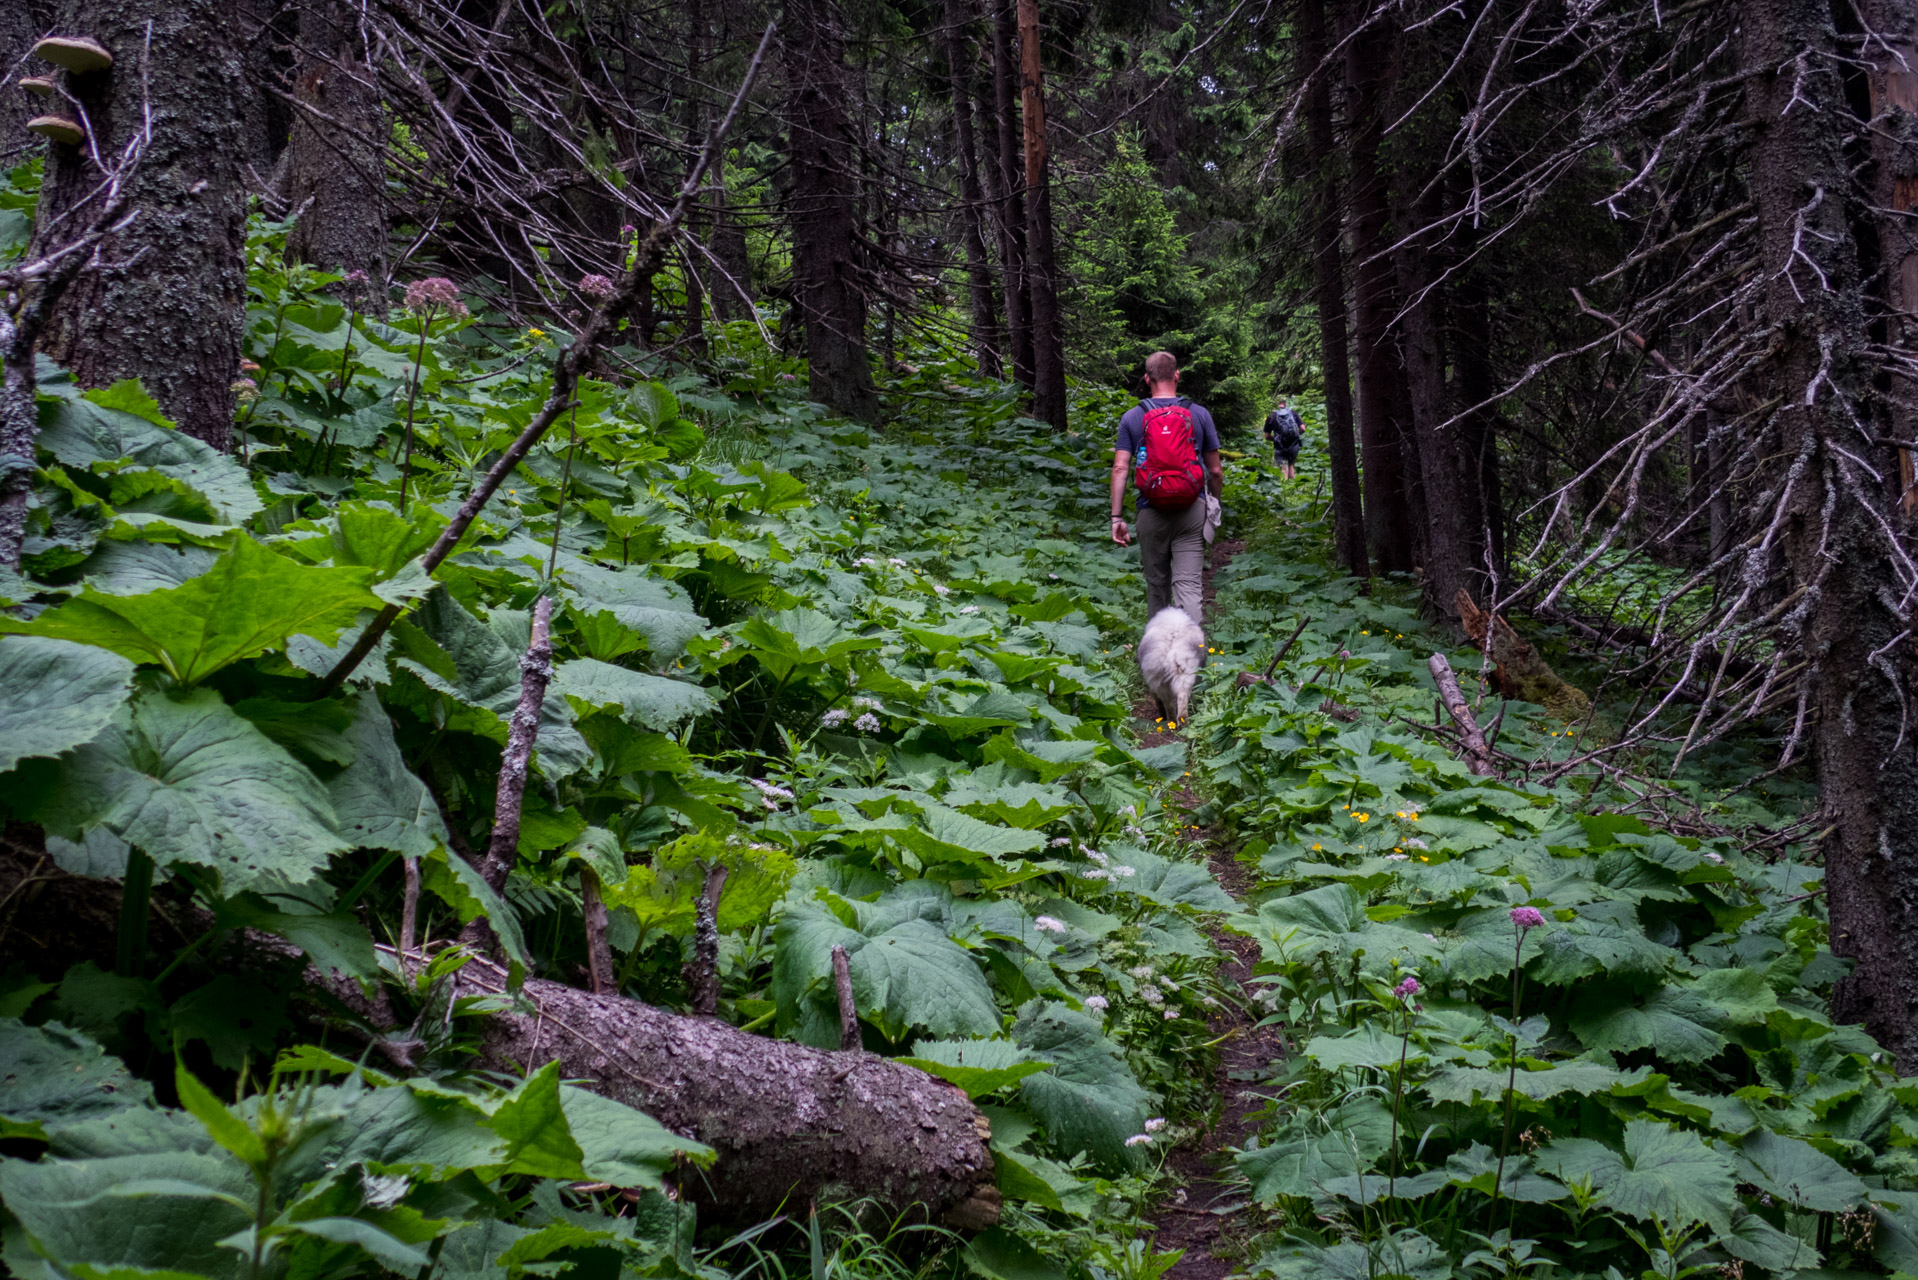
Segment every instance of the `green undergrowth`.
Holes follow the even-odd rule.
[[[356,315],[328,297],[331,278],[281,264],[278,226],[253,239],[239,456],[221,455],[176,431],[137,383],[86,392],[42,362],[40,454],[24,576],[0,585],[0,800],[17,833],[43,832],[48,861],[122,901],[119,931],[79,958],[26,960],[0,986],[0,1180],[7,1268],[27,1277],[586,1276],[878,1271],[865,1217],[822,1216],[805,1235],[715,1235],[670,1191],[712,1153],[545,1070],[514,1080],[472,1068],[479,1018],[518,1006],[523,975],[583,980],[583,876],[602,886],[619,989],[665,1008],[684,1007],[698,887],[723,864],[718,1016],[765,1034],[838,1047],[830,952],[845,947],[865,1045],[952,1081],[989,1115],[1005,1218],[982,1236],[921,1235],[892,1271],[966,1268],[995,1280],[1150,1278],[1165,1266],[1138,1237],[1139,1213],[1178,1117],[1204,1111],[1214,952],[1200,921],[1239,908],[1173,838],[1157,797],[1186,767],[1182,744],[1141,750],[1129,727],[1137,571],[1104,537],[1107,400],[1088,392],[1074,408],[1097,432],[1060,439],[1019,413],[1008,388],[967,379],[959,353],[933,350],[886,391],[897,413],[882,435],[825,417],[750,324],[714,333],[711,360],[650,379],[584,382],[575,411],[527,458],[434,576],[418,562],[466,493],[537,408],[563,334],[454,310]],[[535,602],[551,598],[554,661],[512,870],[502,895],[477,876]],[[512,964],[506,991],[462,982],[461,926],[485,916]],[[309,988],[301,960],[272,961],[266,934],[394,1014],[371,1022]],[[321,697],[322,679],[385,604],[407,612],[340,691]],[[396,951],[408,872],[417,873],[423,962],[403,967]]]
[[[1421,625],[1406,585],[1381,582],[1370,597],[1331,569],[1309,475],[1285,487],[1264,470],[1236,469],[1227,499],[1253,526],[1248,548],[1221,574],[1214,657],[1190,734],[1211,820],[1254,876],[1255,888],[1231,926],[1261,944],[1254,999],[1288,1046],[1262,1087],[1272,1101],[1261,1134],[1235,1157],[1254,1211],[1247,1269],[1276,1280],[1399,1277],[1825,1276],[1918,1272],[1918,1094],[1889,1072],[1871,1038],[1830,1018],[1830,986],[1847,968],[1829,952],[1820,867],[1806,848],[1752,848],[1803,800],[1786,788],[1736,789],[1751,776],[1747,745],[1690,761],[1668,790],[1576,769],[1551,782],[1475,777],[1426,731],[1435,702],[1426,659],[1436,647],[1464,674],[1479,662]],[[1575,749],[1576,735],[1541,709],[1492,697],[1480,717],[1503,716],[1498,745],[1544,777]],[[1313,619],[1269,684],[1235,690],[1236,671],[1261,668],[1300,614]],[[1326,713],[1330,698],[1358,712],[1349,723]],[[1670,759],[1650,754],[1635,763],[1663,771]]]

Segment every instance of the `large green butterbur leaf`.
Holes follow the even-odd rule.
[[[711,711],[716,705],[711,695],[699,686],[671,678],[634,671],[594,659],[584,658],[558,664],[551,688],[554,695],[571,698],[588,707],[618,706],[627,718],[650,729],[666,730],[685,720]]]
[[[335,814],[325,789],[308,769],[206,689],[179,696],[148,692],[120,710],[113,724],[94,741],[74,750],[62,763],[51,791],[34,799],[32,814],[51,831],[74,840],[93,827],[102,827],[161,863],[184,862],[217,870],[227,894],[312,879],[332,855],[351,846],[335,830]]]
[[[1720,1232],[1729,1229],[1734,1196],[1733,1162],[1694,1134],[1652,1120],[1634,1119],[1626,1125],[1623,1152],[1588,1138],[1563,1138],[1541,1149],[1534,1159],[1538,1169],[1566,1183],[1589,1182],[1597,1203],[1641,1222],[1655,1219],[1677,1228],[1701,1221]]]
[[[0,1136],[45,1136],[67,1127],[151,1102],[152,1087],[133,1077],[118,1059],[107,1056],[96,1042],[56,1022],[36,1028],[10,1018],[0,1020]]]
[[[1569,1018],[1569,1027],[1591,1049],[1619,1052],[1653,1047],[1662,1059],[1683,1063],[1703,1062],[1723,1049],[1728,1042],[1723,1029],[1762,1022],[1778,1001],[1762,973],[1747,969],[1710,971],[1695,981],[1661,988],[1641,1004],[1597,994],[1582,1001]]]
[[[356,697],[353,722],[344,735],[354,751],[351,763],[326,784],[341,835],[360,847],[395,850],[410,858],[424,857],[447,843],[448,836],[438,807],[423,783],[408,770],[400,754],[388,716],[374,693],[365,690]]]
[[[1126,1139],[1143,1131],[1153,1097],[1137,1083],[1118,1046],[1107,1038],[1100,1022],[1061,1003],[1033,1002],[1022,1008],[1012,1034],[1035,1058],[1053,1063],[1053,1069],[1021,1082],[1021,1100],[1044,1124],[1054,1147],[1062,1153],[1085,1152],[1102,1165],[1115,1168],[1136,1168],[1141,1159],[1137,1148],[1126,1146]]]
[[[15,636],[0,641],[0,774],[10,770],[23,758],[57,755],[94,738],[113,720],[131,685],[134,667],[130,660],[100,648],[37,636]]]
[[[220,451],[163,423],[157,403],[130,380],[59,402],[42,426],[36,444],[63,465],[129,481],[144,472],[192,493],[205,504],[207,514],[215,524],[235,524],[255,514],[261,507],[245,469]]]
[[[800,1027],[800,1038],[823,1044],[837,1044],[837,1030],[809,1017],[813,1002],[831,999],[831,948],[836,945],[847,949],[857,1011],[896,1041],[918,1027],[938,1037],[992,1036],[1000,1030],[1000,1015],[979,965],[937,925],[916,915],[879,914],[862,928],[848,923],[826,899],[810,898],[787,903],[776,930],[773,988],[784,1025]]]
[[[308,635],[328,645],[365,609],[382,607],[382,601],[367,589],[368,569],[303,566],[241,535],[208,572],[178,587],[132,596],[112,596],[90,590],[28,621],[0,617],[0,631],[48,636],[106,648],[140,663],[156,663],[182,683],[193,684],[228,664],[284,645],[291,635]]]
[[[1047,1069],[1051,1064],[1034,1058],[1012,1040],[975,1039],[958,1041],[920,1040],[913,1045],[910,1055],[895,1060],[908,1063],[963,1088],[972,1099],[987,1095]]]

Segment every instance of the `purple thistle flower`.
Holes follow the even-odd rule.
[[[616,291],[613,281],[603,274],[590,273],[581,276],[577,286],[581,293],[591,298],[603,300],[611,298]]]
[[[1542,913],[1536,907],[1522,906],[1511,909],[1510,916],[1514,924],[1521,932],[1543,926],[1546,922]]]
[[[637,234],[637,229],[635,225],[629,223],[621,225],[620,234],[625,237],[630,237]]]
[[[1406,998],[1417,994],[1421,989],[1421,985],[1416,977],[1408,976],[1393,989],[1394,995],[1401,998]]]

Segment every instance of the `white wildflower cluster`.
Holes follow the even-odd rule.
[[[1146,838],[1146,832],[1141,828],[1135,825],[1129,825],[1124,828],[1125,834],[1137,837],[1142,839]]]
[[[778,811],[780,802],[794,800],[794,794],[791,790],[756,778],[748,778],[749,783],[760,792],[764,806],[769,810]]]
[[[881,723],[873,713],[869,711],[859,716],[854,722],[854,727],[862,732],[871,733],[878,733],[882,727]]]
[[[1127,969],[1129,976],[1143,981],[1152,979],[1157,971],[1149,964],[1143,964]]]
[[[840,708],[833,708],[822,714],[820,722],[824,727],[835,728],[843,724],[849,718],[850,714],[848,710]]]
[[[943,584],[936,584],[932,584],[932,589],[937,595],[942,597],[950,594],[951,588]]]
[[[1073,842],[1071,836],[1059,836],[1051,839],[1048,843],[1048,847],[1055,848],[1070,846]]]
[[[1084,844],[1080,844],[1079,851],[1085,857],[1101,866],[1110,866],[1110,860],[1105,854]]]
[[[1144,1131],[1148,1133],[1157,1133],[1165,1129],[1167,1125],[1167,1119],[1161,1117],[1147,1119],[1144,1126]]]
[[[1165,1002],[1163,994],[1156,985],[1147,984],[1140,988],[1138,994],[1145,1003],[1155,1008],[1163,1007]]]
[[[1170,1008],[1165,1008],[1162,1014],[1164,1020],[1175,1020],[1180,1016],[1177,1010]]]
[[[1141,1133],[1130,1136],[1125,1139],[1124,1146],[1131,1147],[1152,1143],[1153,1139],[1151,1135]]]
[[[1423,840],[1416,837],[1406,837],[1400,842],[1406,847],[1424,850],[1430,848]]]
[[[1044,915],[1040,915],[1033,920],[1034,929],[1063,936],[1068,932],[1068,926],[1062,921],[1054,917]]]
[[[1725,861],[1722,855],[1707,850],[1702,856],[1708,861],[1714,864],[1721,864]]]
[[[895,557],[889,557],[887,563],[894,567],[903,569],[907,567],[907,563],[902,559]]]
[[[1109,1002],[1105,997],[1097,995],[1085,997],[1082,1003],[1087,1010],[1102,1012],[1108,1008]]]
[[[977,615],[980,611],[980,607],[975,605],[968,605],[960,608],[957,612],[962,615]]]
[[[853,568],[868,568],[876,566],[879,562],[875,558],[868,556],[861,556],[853,562]]]
[[[1159,985],[1165,990],[1173,992],[1177,992],[1181,990],[1180,985],[1168,978],[1161,978]]]
[[[1385,854],[1385,860],[1398,862],[1409,860],[1409,855],[1400,853]]]
[[[882,699],[868,696],[855,696],[852,700],[853,709],[878,711],[884,709],[884,703]]]

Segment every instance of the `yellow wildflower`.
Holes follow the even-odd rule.
[[[1354,814],[1358,822],[1363,823],[1369,820],[1369,814],[1361,813]]]
[[[526,331],[526,335],[529,339],[536,340],[543,340],[547,335],[544,331],[536,327],[529,327]]]

